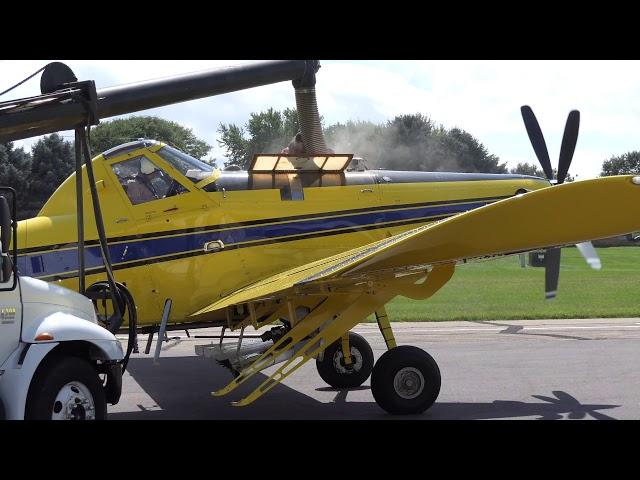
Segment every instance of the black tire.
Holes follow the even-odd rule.
[[[349,334],[349,341],[354,368],[350,369],[345,368],[341,339],[335,342],[325,349],[322,361],[316,359],[316,364],[318,372],[321,378],[329,385],[336,388],[353,388],[362,385],[369,377],[373,368],[374,362],[373,352],[368,342],[361,335],[351,332]]]
[[[371,381],[372,393],[379,406],[391,414],[420,414],[432,406],[439,394],[441,385],[441,376],[437,363],[428,353],[421,349],[413,346],[399,346],[386,352],[379,358],[374,367]]]
[[[54,420],[54,414],[69,412],[70,419],[84,419],[88,416],[94,416],[96,420],[105,420],[107,415],[107,409],[104,390],[97,372],[86,360],[76,357],[61,357],[57,356],[46,361],[36,374],[29,389],[25,418],[32,420]],[[88,403],[74,401],[75,408],[62,411],[64,405],[59,401],[55,402],[58,395],[68,391],[78,392],[78,397],[87,399]],[[93,415],[91,411],[91,404],[94,411]]]

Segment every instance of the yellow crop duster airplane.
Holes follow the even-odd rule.
[[[426,300],[451,279],[457,263],[588,241],[640,230],[640,177],[622,176],[563,184],[577,141],[579,114],[570,113],[562,145],[557,180],[552,180],[553,173],[540,128],[530,108],[522,107],[525,125],[547,178],[507,175],[356,170],[349,168],[353,155],[331,153],[322,136],[315,98],[316,62],[262,62],[268,72],[290,69],[284,74],[261,77],[249,86],[293,79],[305,155],[257,154],[247,171],[218,170],[166,144],[144,139],[127,143],[100,154],[82,167],[82,184],[75,173],[58,188],[36,217],[18,223],[19,272],[82,291],[117,289],[132,302],[139,327],[159,325],[166,299],[172,299],[171,322],[187,326],[219,326],[241,331],[239,344],[197,346],[197,354],[214,358],[232,369],[236,377],[214,395],[225,395],[271,364],[283,365],[236,405],[247,405],[260,397],[310,359],[315,359],[321,378],[333,387],[356,387],[371,375],[371,389],[377,403],[390,413],[422,413],[436,401],[441,383],[439,368],[429,353],[412,346],[397,346],[384,305],[398,295]],[[107,89],[87,94],[83,106],[89,114],[72,118],[86,126],[103,117],[186,99],[168,95],[165,82],[145,83],[138,91]],[[370,345],[350,329],[373,313],[389,350],[375,363]],[[0,116],[0,140],[63,129],[52,119],[5,131]],[[555,295],[561,250],[554,248],[547,255],[547,297]],[[275,323],[257,342],[241,344],[245,327],[258,328]],[[250,71],[259,76],[254,67],[234,71],[235,89],[247,88],[247,83],[236,76]],[[160,100],[134,103],[154,86]],[[127,93],[126,107],[115,108],[113,98]],[[77,130],[77,153],[83,145],[82,129]],[[86,207],[78,224],[79,207],[94,204],[93,213]]]

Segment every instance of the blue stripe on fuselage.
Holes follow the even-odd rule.
[[[402,210],[380,211],[326,218],[303,220],[277,224],[230,228],[168,237],[133,240],[109,246],[112,264],[117,264],[201,250],[205,242],[220,240],[227,246],[236,244],[270,239],[308,234],[332,230],[398,222],[415,219],[450,215],[481,207],[492,201],[449,205],[432,206]],[[77,249],[70,249],[22,255],[18,259],[18,267],[21,274],[29,276],[42,277],[71,272],[78,269]],[[89,269],[103,266],[100,250],[99,246],[85,247],[85,267]]]

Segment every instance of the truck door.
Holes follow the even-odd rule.
[[[19,284],[12,291],[10,288],[14,282],[12,277],[6,282],[0,283],[0,367],[18,346],[20,338],[20,332],[22,312],[20,297]]]
[[[0,367],[17,347],[20,339],[21,318],[21,301],[19,285],[14,283],[14,277],[15,273],[11,272],[11,262],[17,259],[12,258],[10,244],[15,242],[15,237],[11,240],[13,232],[11,226],[15,219],[10,213],[9,203],[3,194],[0,198]],[[15,193],[12,189],[13,202],[16,202]],[[3,192],[11,189],[2,188]],[[0,375],[4,372],[0,371]]]

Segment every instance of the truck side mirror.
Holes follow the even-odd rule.
[[[0,282],[4,283],[10,279],[12,271],[12,264],[10,254],[9,255],[12,232],[11,226],[12,222],[8,201],[4,196],[0,196],[0,253],[1,257],[0,276]]]

